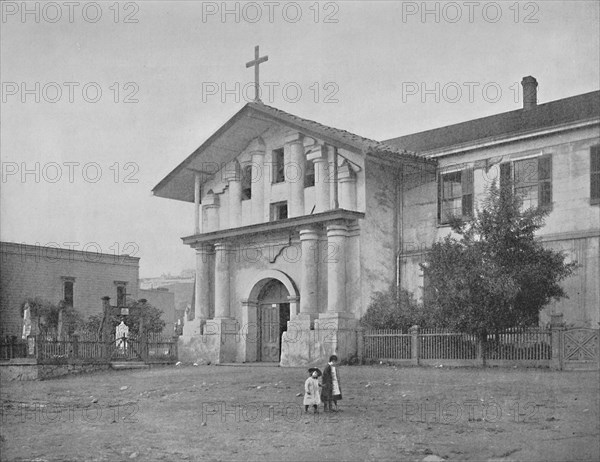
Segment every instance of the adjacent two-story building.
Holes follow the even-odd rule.
[[[423,175],[404,178],[401,188],[405,203],[399,271],[402,285],[420,295],[426,283],[419,265],[431,244],[451,232],[448,223],[451,217],[472,215],[485,196],[487,188],[494,180],[499,187],[507,178],[522,198],[524,207],[541,206],[550,212],[538,235],[544,244],[556,250],[565,251],[568,261],[577,261],[580,265],[575,274],[563,282],[568,298],[553,303],[541,312],[540,323],[545,326],[552,314],[562,313],[567,325],[597,327],[600,320],[600,91],[593,92],[537,105],[537,81],[531,76],[522,80],[524,101],[521,109],[389,140],[387,143],[415,151],[438,164],[436,175]]]
[[[582,269],[565,284],[572,299],[550,309],[565,311],[566,320],[589,325],[598,321],[599,294],[598,289],[600,218],[598,202],[598,147],[600,136],[600,91],[541,105],[536,105],[535,79],[525,78],[526,107],[515,111],[381,143],[295,116],[255,101],[245,106],[153,189],[154,195],[194,203],[194,232],[182,241],[196,251],[196,276],[193,318],[186,321],[180,347],[181,359],[219,362],[279,361],[283,365],[322,363],[332,352],[345,359],[357,352],[356,326],[375,291],[387,290],[394,283],[418,294],[424,284],[419,264],[429,245],[449,231],[446,223],[451,215],[472,213],[493,176],[510,175],[528,205],[541,205],[553,209],[542,237],[547,243],[571,251],[572,258],[582,262]]]
[[[122,306],[138,297],[139,258],[130,256],[89,251],[83,251],[62,247],[58,244],[44,246],[19,243],[0,242],[0,336],[14,336],[21,337],[23,326],[22,305],[28,299],[39,298],[54,304],[62,302],[74,307],[83,318],[102,313],[102,297],[109,296],[112,304]]]

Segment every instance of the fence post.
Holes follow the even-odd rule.
[[[554,370],[563,370],[563,359],[562,342],[565,328],[563,320],[563,313],[552,314],[550,323],[551,335],[551,358],[550,367]]]
[[[358,364],[363,364],[364,352],[364,339],[365,331],[364,327],[360,326],[357,330],[357,356]]]
[[[103,323],[101,332],[100,332],[103,351],[102,354],[104,361],[110,361],[111,348],[110,344],[111,334],[112,327],[110,319],[110,307],[109,303],[110,297],[106,296],[102,297],[103,315]]]
[[[171,354],[171,358],[175,360],[176,362],[178,359],[178,344],[179,336],[177,335],[173,337],[173,341],[171,351],[170,349]]]
[[[8,347],[8,358],[11,359],[15,357],[14,352],[16,340],[16,338],[15,336],[11,336],[10,338],[9,336]]]
[[[419,358],[420,354],[419,347],[419,340],[418,338],[419,328],[416,324],[409,329],[409,333],[411,334],[411,359],[413,365],[419,365]]]
[[[476,361],[477,365],[482,367],[485,366],[485,357],[483,337],[481,333],[478,332],[476,336]]]
[[[77,334],[73,334],[72,337],[72,357],[74,358],[78,358],[79,356],[79,354],[78,349],[79,345],[78,343],[79,337]]]
[[[41,349],[42,341],[42,335],[40,331],[38,330],[37,334],[35,337],[35,354],[36,362],[40,363],[39,362],[42,358],[42,347]]]

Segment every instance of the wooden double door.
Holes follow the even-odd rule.
[[[273,280],[265,285],[259,297],[258,322],[259,329],[258,336],[258,361],[267,362],[279,362],[280,358],[282,334],[287,330],[287,324],[290,318],[290,305],[288,301],[288,293],[282,283],[276,280]]]
[[[287,323],[289,320],[289,303],[271,303],[269,304],[263,304],[259,305],[259,343],[260,347],[259,352],[259,361],[268,362],[277,362],[280,360],[282,335],[287,329]]]

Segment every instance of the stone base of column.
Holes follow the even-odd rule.
[[[237,354],[237,346],[241,340],[239,323],[235,319],[229,318],[215,318],[217,319],[207,320],[203,330],[203,336],[211,336],[216,339],[214,347],[216,351],[215,360],[215,364],[224,363],[235,362]]]
[[[257,361],[258,355],[258,325],[257,321],[258,313],[258,306],[256,302],[247,300],[242,300],[241,322],[240,331],[241,353],[244,362],[253,362]]]
[[[184,327],[184,334],[179,338],[178,347],[178,360],[185,364],[216,364],[232,362],[236,362],[237,352],[237,347],[240,340],[240,333],[239,324],[233,319],[215,319],[202,321],[198,320],[188,321]],[[185,330],[186,325],[189,328]]]
[[[299,313],[291,319],[288,323],[288,330],[290,327],[295,328],[300,328],[310,330],[314,328],[314,320],[318,318],[318,313]]]
[[[315,366],[322,369],[327,363],[330,356],[334,354],[338,356],[338,360],[344,363],[354,364],[357,360],[358,345],[357,336],[358,321],[351,315],[346,313],[321,313],[314,321],[314,330],[302,328],[302,326],[310,326],[310,320],[293,320],[288,323],[288,331],[283,334],[282,343],[280,366],[285,367],[308,367]]]
[[[183,337],[188,338],[200,336],[202,332],[202,328],[205,322],[206,321],[200,318],[197,318],[192,320],[186,321],[183,327],[182,334]]]
[[[356,329],[358,326],[358,321],[352,314],[344,312],[327,312],[323,313],[320,313],[317,320],[315,320],[315,330],[318,326],[322,329]]]

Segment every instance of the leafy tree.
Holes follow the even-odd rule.
[[[23,317],[25,306],[28,305],[30,309],[30,313],[32,317],[37,324],[39,328],[45,331],[57,331],[59,324],[60,312],[62,311],[63,332],[70,335],[84,324],[83,317],[73,306],[67,305],[63,300],[56,304],[36,296],[35,298],[27,298],[21,305],[21,317]]]
[[[407,331],[412,326],[416,324],[422,327],[429,327],[433,321],[428,312],[423,310],[423,306],[418,304],[414,298],[413,294],[403,289],[398,292],[393,285],[387,292],[377,292],[374,294],[366,312],[361,319],[361,325],[366,328],[373,329],[394,329]]]
[[[552,299],[557,300],[567,296],[559,282],[572,274],[576,267],[576,263],[565,263],[563,254],[543,247],[540,241],[535,238],[535,232],[543,227],[548,212],[539,208],[522,209],[522,201],[519,196],[513,193],[512,187],[497,188],[493,182],[483,203],[483,209],[477,211],[473,217],[464,221],[455,220],[451,225],[453,231],[459,235],[459,239],[449,236],[433,245],[422,267],[430,286],[425,295],[424,302],[446,326],[457,330],[480,334],[484,340],[487,332],[497,332],[506,328],[536,325],[539,313]]]
[[[138,335],[142,318],[144,319],[144,332],[154,332],[158,333],[162,331],[166,324],[162,317],[163,311],[150,304],[139,301],[134,301],[127,304],[130,314],[125,316],[115,314],[111,314],[106,322],[110,323],[113,333],[117,325],[123,320],[128,327],[131,335]],[[102,314],[89,316],[85,326],[87,331],[100,333],[103,318]]]

